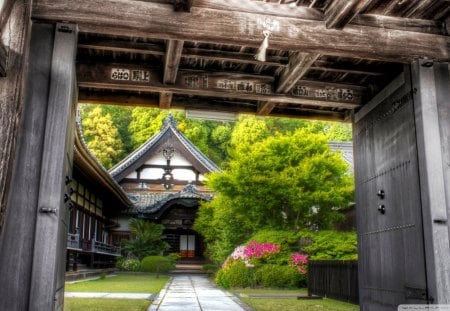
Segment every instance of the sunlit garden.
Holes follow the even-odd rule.
[[[294,295],[305,296],[308,283],[308,262],[312,260],[357,260],[357,246],[356,235],[351,226],[347,226],[347,231],[337,230],[340,224],[347,222],[346,212],[353,208],[353,176],[352,169],[339,152],[331,150],[329,141],[351,141],[351,129],[345,125],[315,121],[311,122],[299,120],[244,117],[233,123],[220,123],[208,121],[187,119],[182,112],[174,112],[180,129],[204,153],[216,161],[222,170],[208,174],[205,184],[214,194],[213,200],[202,202],[192,228],[203,237],[205,244],[205,257],[207,261],[203,268],[218,287],[234,292],[238,297],[257,310],[356,310],[358,306],[329,299],[299,299]],[[164,111],[140,108],[98,107],[88,105],[81,108],[86,143],[106,167],[110,167],[130,151],[158,131],[158,125],[168,115]],[[124,241],[122,247],[123,257],[119,259],[116,266],[118,270],[132,272],[168,273],[175,268],[178,254],[168,254],[169,246],[164,240],[164,226],[140,219],[131,219],[130,226],[131,239]],[[108,153],[103,149],[112,148],[98,142],[107,140],[98,139],[97,122],[109,127],[108,135],[114,135],[115,153]],[[293,297],[269,298],[278,293],[292,293]],[[157,288],[167,279],[152,279]],[[79,284],[65,290],[73,290]]]

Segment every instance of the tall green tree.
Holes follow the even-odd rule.
[[[111,168],[119,159],[122,152],[123,145],[120,139],[117,128],[115,127],[109,114],[103,114],[100,107],[94,107],[93,109],[89,109],[82,123],[84,138],[89,149],[92,153],[103,165],[107,169]]]
[[[297,230],[307,228],[313,224],[323,229],[328,228],[332,221],[340,217],[333,207],[345,206],[352,200],[353,192],[352,176],[348,174],[349,167],[338,153],[333,152],[329,148],[325,134],[312,133],[306,128],[301,128],[293,133],[273,135],[258,141],[253,139],[265,135],[265,128],[256,122],[256,131],[247,132],[252,139],[237,140],[239,144],[232,155],[227,167],[224,171],[209,175],[208,186],[219,194],[212,202],[204,204],[199,211],[199,216],[194,227],[204,235],[206,240],[213,241],[209,250],[213,257],[218,258],[217,245],[224,247],[241,243],[253,233],[263,228],[288,229]]]

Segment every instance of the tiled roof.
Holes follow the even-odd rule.
[[[347,162],[353,172],[354,168],[353,151],[353,146],[352,142],[329,142],[328,144],[333,151],[340,151],[343,157],[343,159]]]
[[[182,191],[169,193],[166,192],[162,193],[140,192],[132,193],[128,193],[128,196],[135,206],[127,212],[133,214],[149,214],[156,213],[166,204],[170,201],[176,199],[196,199],[209,201],[212,199],[212,195],[208,195],[198,192],[196,188],[193,184],[188,184]]]
[[[177,126],[177,122],[175,118],[170,114],[164,121],[161,130],[152,137],[145,142],[142,146],[137,149],[120,162],[113,167],[109,172],[114,178],[116,176],[131,166],[134,162],[138,160],[149,150],[163,137],[166,132],[171,131],[194,157],[201,163],[211,172],[220,170],[218,166],[214,163],[205,155],[191,142],[178,130]]]

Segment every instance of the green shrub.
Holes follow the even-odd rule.
[[[174,262],[167,257],[159,256],[146,256],[142,261],[141,266],[141,270],[144,272],[154,272],[165,273],[169,272],[174,269],[175,269],[175,266]]]
[[[166,256],[166,257],[170,260],[174,262],[176,262],[182,257],[177,253],[171,253]]]
[[[122,257],[121,257],[117,259],[116,264],[116,268],[122,271],[134,271],[132,272],[140,271],[141,264],[139,260],[137,259],[126,259]]]
[[[298,246],[298,242],[299,238],[296,232],[289,230],[280,230],[268,229],[264,229],[259,231],[251,237],[248,241],[255,241],[259,243],[270,243],[280,245],[280,247],[293,246]]]
[[[256,279],[259,286],[267,287],[286,288],[292,288],[306,285],[306,276],[300,274],[296,267],[290,266],[268,265],[262,265],[258,267],[255,273]]]
[[[225,288],[234,287],[242,287],[240,288],[248,287],[252,287],[256,285],[256,281],[255,277],[254,268],[246,267],[245,263],[241,261],[231,261],[227,266],[218,271],[216,275],[215,282],[220,286]]]
[[[325,230],[323,231],[318,231],[317,233],[306,231],[300,233],[301,237],[312,239],[312,244],[303,247],[302,250],[310,255],[311,260],[357,260],[357,237],[355,232],[342,232],[330,230]]]

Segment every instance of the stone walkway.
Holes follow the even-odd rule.
[[[207,277],[199,275],[180,275],[172,277],[161,292],[156,300],[155,299],[147,311],[236,311],[252,310],[247,307],[236,297],[232,294],[217,288],[209,281]]]

